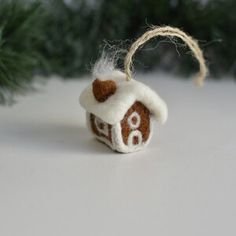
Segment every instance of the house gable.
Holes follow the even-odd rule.
[[[136,145],[140,143],[140,141],[145,143],[148,139],[150,134],[150,112],[141,102],[137,101],[128,109],[128,110],[125,115],[121,122],[121,130],[124,144],[128,145],[129,142],[132,142],[133,145]]]

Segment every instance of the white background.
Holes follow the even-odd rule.
[[[130,154],[117,154],[94,139],[85,126],[85,113],[78,103],[79,94],[89,81],[84,79],[65,82],[53,79],[38,92],[19,99],[18,103],[12,107],[0,107],[0,236],[79,236],[95,235],[107,236],[130,235],[189,236],[209,236],[236,235],[236,85],[232,80],[208,81],[203,89],[196,88],[191,81],[171,78],[165,75],[152,75],[138,75],[137,79],[154,88],[167,103],[169,108],[169,119],[165,126],[156,125],[153,138],[147,148],[141,152]]]

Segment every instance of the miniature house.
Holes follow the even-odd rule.
[[[125,153],[136,151],[141,149],[149,143],[152,135],[152,126],[153,118],[163,123],[167,120],[167,108],[165,102],[153,90],[136,80],[126,81],[125,74],[117,70],[113,70],[108,73],[96,75],[95,79],[82,93],[80,97],[80,103],[87,113],[87,122],[88,126],[94,135],[101,141],[114,150]]]

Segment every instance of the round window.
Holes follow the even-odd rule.
[[[141,120],[140,116],[137,112],[133,112],[128,118],[128,124],[131,129],[135,129],[139,127],[140,125]]]

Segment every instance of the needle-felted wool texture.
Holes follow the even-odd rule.
[[[207,73],[207,69],[202,52],[198,45],[197,41],[192,38],[181,30],[177,28],[167,26],[165,27],[153,27],[138,38],[131,46],[124,60],[124,73],[116,69],[111,58],[103,57],[95,64],[94,71],[94,80],[82,93],[80,97],[80,103],[87,112],[87,122],[90,129],[95,136],[114,150],[125,153],[132,152],[139,150],[146,146],[150,141],[152,134],[152,123],[154,118],[163,123],[167,120],[168,113],[166,104],[154,91],[142,83],[135,80],[132,77],[131,67],[134,54],[141,46],[153,37],[176,37],[181,39],[191,50],[194,56],[197,60],[199,64],[199,72],[196,77],[196,81],[198,85],[202,85]]]
[[[112,80],[108,80],[104,81],[97,79],[93,82],[92,87],[93,85],[93,93],[97,101],[102,102],[106,101],[105,100],[116,92],[116,83]]]
[[[131,131],[136,129],[141,132],[142,136],[142,139],[145,143],[148,139],[150,134],[150,112],[142,103],[137,101],[128,110],[123,119],[121,122],[122,132],[123,141],[127,146],[128,144],[129,136]],[[137,145],[139,142],[138,137],[134,135],[132,142],[133,145]]]
[[[103,57],[97,64],[94,71],[94,80],[82,93],[80,97],[80,104],[84,107],[87,112],[87,123],[90,129],[95,136],[114,150],[119,152],[126,153],[140,150],[148,144],[152,135],[152,126],[153,118],[157,119],[160,123],[164,123],[167,118],[167,107],[164,101],[159,97],[157,93],[142,83],[134,80],[130,81],[126,81],[126,75],[122,72],[115,69],[111,62],[106,61]],[[98,88],[100,92],[96,91]]]

